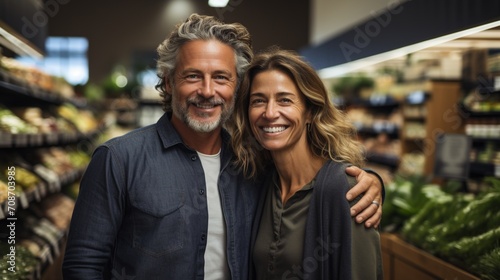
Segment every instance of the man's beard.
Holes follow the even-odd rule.
[[[212,132],[217,128],[222,126],[230,117],[233,112],[235,103],[235,98],[232,98],[231,103],[226,103],[224,99],[220,98],[212,97],[208,99],[202,97],[198,95],[192,98],[188,98],[184,104],[179,101],[175,92],[172,92],[172,113],[179,119],[195,131],[205,133]],[[222,110],[217,119],[213,121],[205,121],[194,118],[191,117],[188,109],[190,105],[197,106],[194,104],[199,104],[207,106],[221,106]],[[202,113],[197,116],[202,119],[205,114]]]

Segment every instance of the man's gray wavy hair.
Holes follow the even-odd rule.
[[[235,92],[236,93],[238,89],[245,72],[253,57],[253,53],[251,43],[251,37],[247,29],[242,25],[238,23],[227,24],[211,16],[193,14],[188,17],[186,21],[177,25],[168,38],[163,41],[157,48],[158,57],[157,64],[157,73],[159,80],[155,87],[160,93],[162,100],[163,110],[171,112],[171,93],[166,92],[166,78],[172,85],[177,61],[177,55],[180,49],[185,43],[196,40],[209,40],[214,39],[231,47],[235,52],[236,59],[237,85]]]

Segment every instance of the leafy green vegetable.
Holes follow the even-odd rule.
[[[500,279],[500,247],[497,247],[490,252],[480,257],[477,262],[471,267],[471,271],[475,274],[479,275],[483,280],[496,280]]]
[[[455,215],[449,216],[449,219],[445,219],[442,224],[437,225],[429,230],[425,240],[423,248],[433,254],[437,254],[449,243],[457,240],[463,237],[478,235],[500,225],[500,192],[491,192],[482,196],[474,197],[469,200],[463,200],[468,203],[463,207],[459,208]],[[464,203],[456,202],[461,205]]]
[[[496,248],[500,247],[500,227],[497,227],[477,236],[465,237],[457,241],[451,243],[444,247],[442,254],[448,259],[452,261],[452,262],[456,262],[464,266],[468,263],[472,263],[479,257],[487,252],[492,248]]]
[[[438,186],[426,183],[422,177],[404,178],[399,177],[395,182],[386,186],[386,197],[382,222],[382,230],[389,228],[395,231],[399,231],[405,240],[444,260],[454,264],[479,276],[483,279],[500,279],[500,179],[491,177],[484,179],[487,187],[477,194],[459,192],[464,186],[459,182],[448,181],[444,186]]]
[[[386,186],[385,191],[385,197],[381,225],[382,231],[391,232],[398,231],[403,226],[404,222],[417,213],[418,213],[431,197],[438,195],[436,192],[440,192],[438,187],[435,185],[426,185],[426,179],[421,176],[415,176],[404,178],[400,176],[397,176],[394,181]]]
[[[28,249],[22,246],[16,246],[15,255],[15,268],[8,263],[10,257],[6,254],[2,257],[0,265],[0,279],[4,280],[21,279],[19,280],[28,279],[32,279],[33,273],[34,270],[39,261],[36,258]],[[9,247],[6,242],[1,246],[3,252],[10,252],[10,245]],[[12,267],[13,271],[9,270],[9,267]]]
[[[402,229],[401,233],[407,241],[419,247],[423,247],[424,242],[430,228],[443,222],[449,217],[449,213],[456,211],[457,204],[452,195],[444,194],[442,196],[434,198],[428,201],[419,213],[415,215],[406,222]]]

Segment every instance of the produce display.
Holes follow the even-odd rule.
[[[68,121],[62,118],[59,118],[44,111],[40,108],[34,107],[26,107],[24,108],[16,108],[12,109],[15,114],[23,120],[33,126],[37,128],[37,132],[42,134],[59,133],[72,133],[77,132],[77,129]]]
[[[484,179],[490,184],[488,188],[477,194],[465,193],[458,191],[460,185],[456,182],[450,182],[444,186],[425,183],[425,178],[419,177],[399,178],[386,187],[386,195],[382,223],[382,231],[399,232],[404,240],[442,259],[466,270],[484,279],[500,279],[499,253],[500,247],[500,179],[491,177]]]
[[[42,107],[23,107],[24,99],[20,99],[11,109],[0,104],[0,135],[2,135],[0,146],[14,146],[19,147],[61,143],[77,139],[77,135],[93,133],[98,129],[98,123],[92,112],[86,109],[76,108],[74,104],[82,104],[80,100],[76,99],[74,89],[64,79],[48,75],[34,68],[25,66],[13,59],[5,57],[0,57],[0,81],[14,88],[7,86],[0,88],[0,94],[7,100],[31,97],[35,101],[39,99],[46,101]]]
[[[52,147],[50,148],[38,149],[35,151],[36,161],[39,162],[50,170],[54,172],[59,176],[63,176],[65,174],[70,172],[75,169],[71,162],[69,155],[63,148],[59,147]]]
[[[469,110],[476,112],[500,112],[500,96],[493,94],[489,94],[489,89],[484,89],[478,88],[475,89],[466,96],[463,103]]]
[[[68,228],[69,223],[74,206],[73,200],[61,194],[54,194],[49,196],[42,202],[31,205],[29,211],[25,211],[18,213],[18,217],[16,225],[16,244],[9,244],[3,240],[0,244],[0,250],[7,253],[11,250],[10,246],[15,246],[15,267],[9,264],[9,256],[4,253],[0,267],[0,279],[19,280],[37,279],[43,266],[53,261],[53,259],[62,253],[60,250],[60,243]]]
[[[5,164],[1,162],[0,163],[1,172],[0,177],[0,203],[4,201],[7,198],[8,166],[12,166],[15,167],[15,188],[13,191],[16,195],[20,195],[23,191],[29,191],[35,188],[42,180],[33,172],[25,168],[18,165],[12,164]]]
[[[77,135],[77,133],[86,134],[92,133],[98,130],[99,123],[90,111],[77,108],[68,103],[60,106],[43,111],[39,108],[33,107],[11,108],[6,108],[0,104],[0,134],[4,133],[13,134],[39,134],[48,135],[52,134],[61,135],[60,137],[67,135]]]
[[[71,219],[74,207],[75,201],[71,198],[67,196],[60,193],[58,193],[45,198],[40,204],[40,211],[44,217],[46,217],[55,227],[61,231],[65,231],[69,228],[69,224]]]
[[[15,187],[14,191],[16,198],[16,242],[15,246],[16,258],[16,264],[15,269],[9,266],[6,253],[4,254],[0,268],[0,279],[14,280],[19,279],[39,279],[47,266],[60,256],[63,239],[68,229],[74,206],[74,199],[64,195],[56,190],[48,187],[55,182],[46,180],[56,180],[59,185],[71,184],[78,180],[79,176],[90,160],[90,156],[75,146],[67,146],[63,147],[55,146],[44,148],[22,149],[18,150],[8,149],[0,149],[0,211],[5,211],[8,197],[7,173],[8,167],[15,167]],[[7,252],[10,247],[4,248],[8,243],[4,236],[0,238],[1,252]],[[4,229],[9,221],[0,218],[0,224]],[[7,216],[7,212],[2,212],[2,217]]]
[[[15,179],[16,187],[14,191],[18,197],[24,192],[29,194],[27,199],[34,199],[31,192],[37,191],[36,196],[41,196],[45,194],[45,187],[51,183],[47,181],[48,178],[57,180],[60,186],[71,183],[77,179],[77,176],[82,173],[90,160],[90,155],[74,147],[69,146],[65,148],[59,147],[40,148],[31,150],[27,152],[0,151],[0,185],[0,203],[5,202],[8,193],[7,182],[7,174],[9,165],[15,167]],[[37,190],[43,187],[44,191]]]
[[[17,116],[10,110],[4,107],[0,103],[0,132],[2,131],[7,132],[12,134],[25,133],[34,133],[39,132],[37,128],[23,120]]]
[[[15,244],[10,244],[3,230],[0,239],[0,252],[9,252],[15,248],[15,267],[9,264],[9,254],[3,254],[0,266],[0,279],[53,279],[52,275],[44,275],[49,267],[53,267],[60,261],[64,239],[67,233],[77,193],[77,183],[83,171],[88,164],[95,137],[99,131],[99,124],[92,111],[79,107],[86,103],[76,97],[74,90],[64,79],[51,76],[37,69],[24,66],[12,59],[0,55],[0,152],[0,226],[5,229],[11,221],[5,218],[15,216]],[[74,197],[64,196],[65,189],[71,189]],[[15,174],[8,178],[6,171],[15,168]],[[6,206],[15,205],[15,212]],[[13,177],[15,181],[15,189],[12,188]]]
[[[39,264],[39,260],[25,247],[21,246],[16,246],[16,252],[15,250],[16,258],[15,267],[14,271],[8,270],[9,266],[9,257],[7,254],[3,254],[0,264],[0,280],[25,280],[32,279],[35,270],[37,265]],[[10,249],[10,245],[3,241],[0,245],[0,252],[8,252]]]
[[[80,132],[84,133],[88,133],[97,130],[98,126],[98,123],[92,113],[88,110],[79,109],[69,103],[65,103],[57,108],[58,115],[64,118],[72,123]]]
[[[34,67],[26,66],[14,59],[6,57],[0,57],[0,69],[3,71],[2,76],[7,76],[9,82],[26,86],[35,87],[61,97],[68,98],[73,98],[75,95],[73,88],[67,81],[59,77],[52,76]]]

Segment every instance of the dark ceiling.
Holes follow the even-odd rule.
[[[48,29],[48,36],[83,36],[89,40],[89,59],[90,81],[99,82],[107,76],[116,64],[128,66],[139,63],[138,60],[149,59],[154,64],[151,58],[157,46],[167,35],[176,23],[183,20],[192,12],[217,16],[226,22],[240,22],[248,28],[253,37],[253,45],[255,51],[261,50],[270,45],[279,45],[283,48],[295,50],[305,47],[308,43],[309,21],[309,1],[297,1],[277,0],[273,1],[255,0],[231,0],[225,9],[208,7],[208,0],[108,0],[104,1],[66,0],[60,0],[58,9],[50,18]]]

